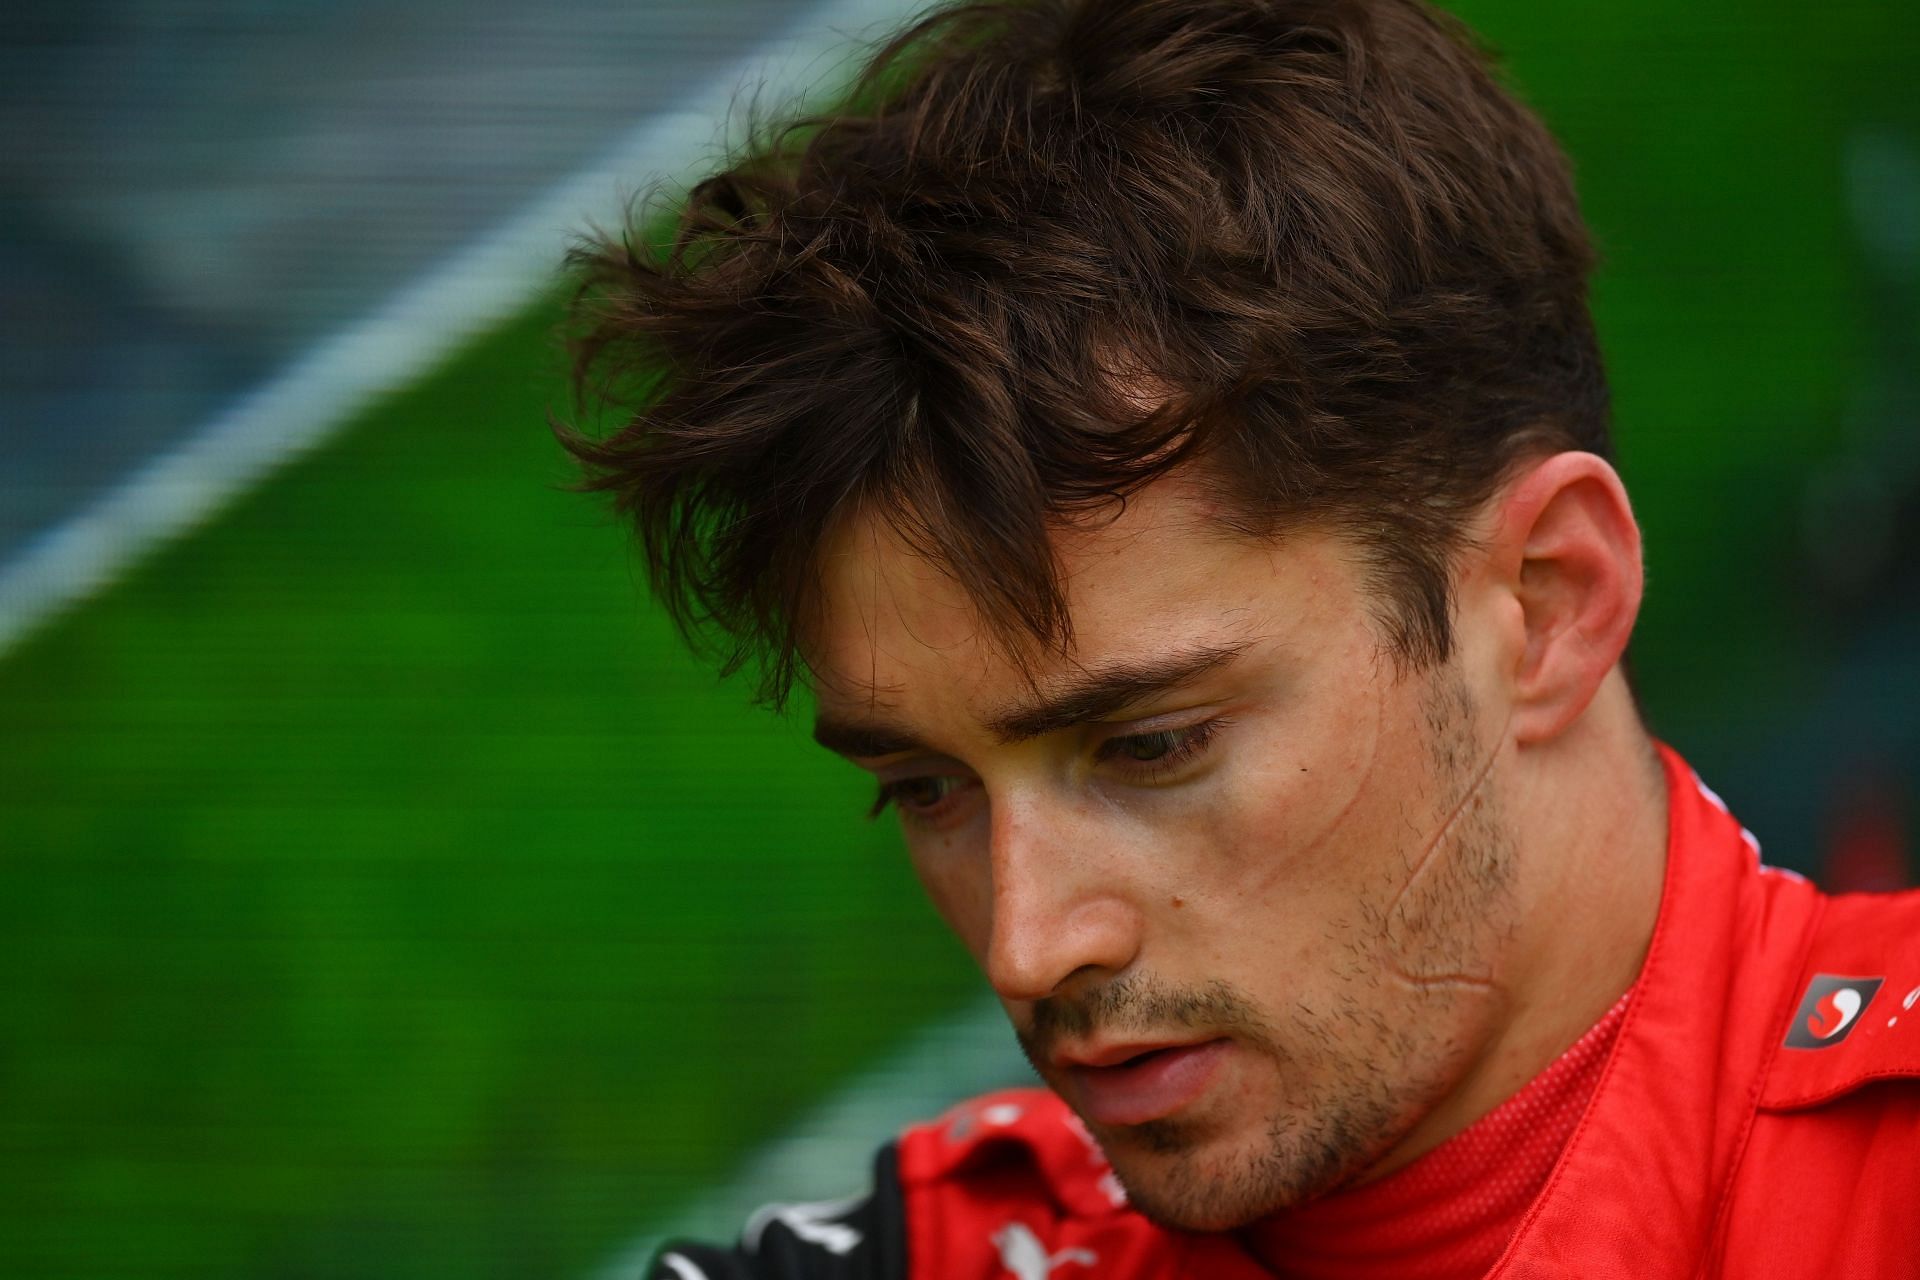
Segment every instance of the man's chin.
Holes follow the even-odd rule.
[[[1250,1136],[1243,1126],[1225,1131],[1199,1122],[1166,1120],[1096,1134],[1133,1208],[1160,1226],[1191,1232],[1219,1232],[1243,1227],[1339,1188],[1369,1162],[1363,1154],[1336,1146],[1293,1148],[1264,1130]]]
[[[1291,1206],[1285,1199],[1277,1201],[1256,1188],[1217,1182],[1196,1171],[1172,1172],[1166,1169],[1122,1171],[1116,1166],[1116,1173],[1134,1210],[1161,1227],[1190,1232],[1221,1232],[1243,1227]]]
[[[1132,1207],[1157,1225],[1190,1232],[1215,1232],[1239,1228],[1289,1206],[1299,1199],[1262,1153],[1238,1149],[1225,1135],[1205,1132],[1202,1126],[1160,1121],[1097,1135]]]

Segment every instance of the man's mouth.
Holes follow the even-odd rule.
[[[1211,1084],[1231,1045],[1227,1039],[1217,1039],[1193,1044],[1121,1045],[1082,1053],[1061,1055],[1057,1062],[1064,1067],[1071,1101],[1089,1122],[1108,1127],[1124,1127],[1163,1118],[1196,1101]]]

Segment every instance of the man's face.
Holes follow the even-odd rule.
[[[1041,656],[1023,674],[957,586],[873,519],[850,522],[825,556],[824,621],[809,647],[820,711],[819,738],[878,775],[932,901],[987,973],[1036,1069],[1096,1135],[1137,1208],[1170,1225],[1211,1230],[1236,1226],[1335,1185],[1377,1161],[1453,1088],[1495,1036],[1511,914],[1512,857],[1488,779],[1501,732],[1461,658],[1425,671],[1401,672],[1382,646],[1377,602],[1346,541],[1310,531],[1265,543],[1227,534],[1197,487],[1173,476],[1137,495],[1118,518],[1061,533],[1056,542],[1075,631],[1071,657]]]

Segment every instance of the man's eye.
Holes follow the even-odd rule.
[[[927,817],[938,811],[944,802],[954,795],[967,780],[953,775],[933,775],[885,782],[880,785],[868,817],[877,817],[891,804],[908,816]]]
[[[1131,735],[1115,740],[1115,754],[1131,760],[1144,762],[1160,760],[1179,749],[1182,742],[1182,734],[1172,731],[1158,731],[1150,733]]]
[[[1135,766],[1150,776],[1158,776],[1195,757],[1203,751],[1226,722],[1223,717],[1186,727],[1117,736],[1101,744],[1094,755],[1098,761],[1115,761],[1124,767]]]

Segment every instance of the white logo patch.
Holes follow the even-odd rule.
[[[1017,1280],[1047,1280],[1057,1268],[1073,1263],[1090,1267],[1098,1262],[1097,1256],[1086,1248],[1072,1248],[1049,1254],[1037,1236],[1024,1224],[1016,1221],[1007,1223],[990,1237],[998,1249],[1002,1266]]]

